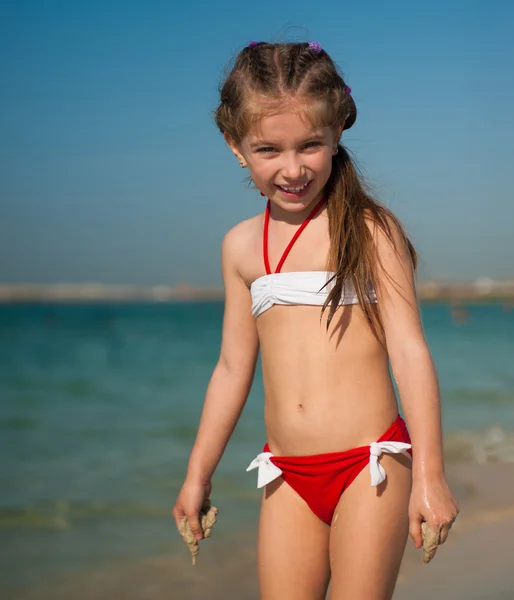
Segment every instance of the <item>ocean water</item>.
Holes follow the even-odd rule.
[[[0,597],[63,573],[92,569],[123,560],[184,551],[171,518],[171,508],[183,478],[201,410],[205,390],[219,351],[223,305],[214,302],[177,304],[1,305],[0,315]],[[424,325],[441,384],[445,436],[449,439],[493,434],[494,439],[514,430],[514,312],[499,304],[469,305],[458,315],[447,304],[427,304],[422,307]],[[213,497],[223,508],[223,527],[216,536],[235,530],[240,524],[257,519],[259,497],[254,476],[244,470],[264,441],[262,383],[258,372],[248,403],[215,477]]]

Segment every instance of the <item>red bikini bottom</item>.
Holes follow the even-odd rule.
[[[378,440],[370,445],[354,448],[346,451],[306,456],[275,456],[270,453],[268,444],[265,445],[263,452],[253,461],[248,470],[259,467],[259,487],[280,476],[303,498],[314,513],[327,524],[331,523],[334,511],[342,494],[366,466],[370,465],[372,485],[378,485],[386,478],[385,471],[378,461],[382,453],[412,453],[410,445],[410,437],[403,419],[399,415],[396,420]]]

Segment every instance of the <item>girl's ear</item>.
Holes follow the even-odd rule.
[[[227,133],[225,133],[224,138],[227,144],[233,153],[236,157],[241,167],[243,168],[247,167],[246,162],[238,146],[231,136]]]
[[[337,154],[337,148],[341,141],[341,137],[344,127],[344,122],[340,125],[336,126],[334,129],[334,140],[335,144],[334,145],[333,154]]]

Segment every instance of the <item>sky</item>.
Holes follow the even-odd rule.
[[[263,198],[245,182],[245,176],[214,125],[211,114],[218,104],[218,85],[229,62],[250,41],[318,41],[337,62],[352,90],[359,114],[355,126],[342,136],[376,194],[403,222],[421,257],[420,279],[514,279],[514,2],[468,0],[321,2],[294,0],[246,2],[223,0],[218,2],[142,1],[4,0],[0,5],[0,282],[90,282],[145,285],[189,283],[195,285],[220,285],[220,246],[224,233],[240,221],[264,210]]]

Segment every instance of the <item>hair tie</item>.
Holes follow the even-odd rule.
[[[347,95],[351,95],[351,93],[352,91],[350,86],[346,85],[345,90],[347,94]]]
[[[310,42],[308,42],[308,47],[316,53],[320,53],[323,50],[321,46],[318,42],[312,41]]]
[[[262,42],[252,41],[248,44],[247,48],[248,47],[253,47],[257,45]]]

